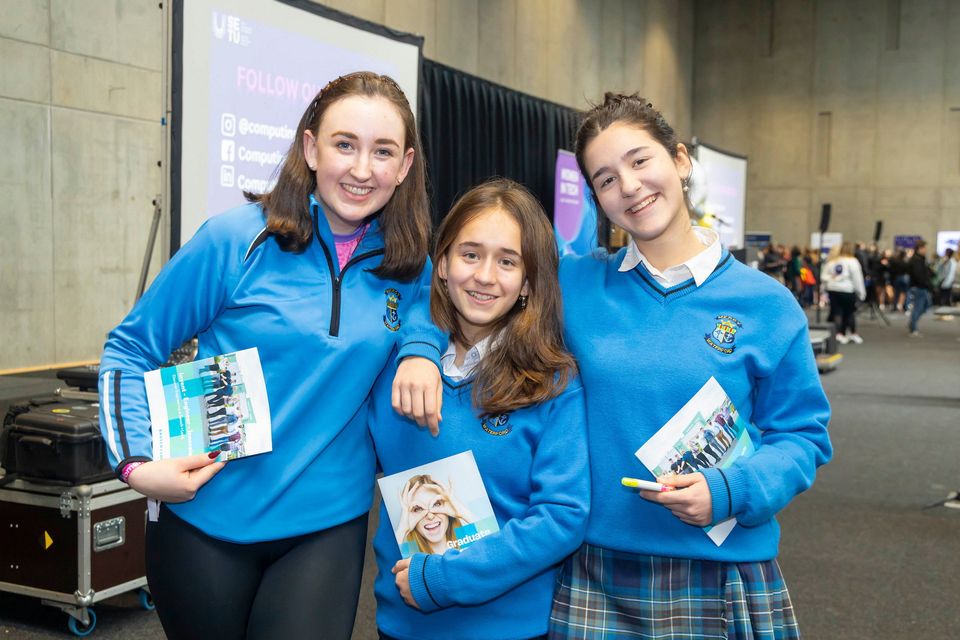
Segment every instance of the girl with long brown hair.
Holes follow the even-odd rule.
[[[557,270],[558,257],[551,226],[538,202],[525,188],[509,180],[496,180],[472,189],[456,203],[437,231],[431,292],[431,314],[436,327],[449,338],[442,348],[444,430],[436,437],[410,427],[414,424],[396,414],[390,404],[391,371],[385,371],[372,396],[370,424],[378,458],[387,475],[467,451],[472,451],[501,530],[464,547],[441,554],[417,553],[403,560],[384,508],[374,543],[379,570],[376,586],[378,627],[382,638],[442,639],[460,636],[488,640],[541,637],[546,632],[557,564],[580,544],[587,515],[589,476],[584,447],[569,444],[585,442],[583,391],[563,342]]]
[[[157,520],[147,524],[147,576],[165,632],[171,638],[350,638],[363,564],[367,516],[372,501],[375,459],[365,422],[368,392],[389,361],[411,311],[430,281],[427,260],[429,223],[422,154],[413,115],[401,88],[389,77],[361,71],[332,80],[306,108],[272,191],[247,195],[250,203],[209,219],[169,263],[127,318],[110,334],[101,364],[102,424],[112,462],[121,478],[147,497],[164,501]],[[196,334],[201,358],[257,347],[266,383],[272,423],[273,451],[221,464],[202,453],[188,458],[154,461],[142,374],[161,365],[174,347]]]

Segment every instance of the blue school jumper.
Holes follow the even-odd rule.
[[[736,262],[726,250],[712,275],[697,287],[692,279],[665,290],[641,264],[626,273],[617,271],[626,250],[614,254],[563,258],[560,270],[567,344],[577,359],[586,393],[592,480],[592,506],[586,541],[592,545],[633,554],[737,562],[769,560],[777,555],[780,529],[773,515],[813,483],[816,468],[830,460],[832,451],[827,432],[830,409],[819,379],[809,338],[806,318],[789,291],[767,275]],[[711,490],[714,523],[732,516],[740,523],[721,546],[716,546],[699,527],[684,524],[663,507],[640,498],[635,491],[620,487],[621,476],[654,479],[633,453],[658,431],[713,375],[746,421],[757,452],[724,470],[708,469],[703,472]],[[732,339],[723,337],[733,327]]]
[[[437,439],[391,409],[391,387],[395,366],[390,366],[379,379],[371,400],[370,428],[383,472],[388,475],[466,451],[472,451],[501,530],[460,551],[451,549],[442,555],[413,554],[409,572],[411,591],[421,610],[408,606],[401,597],[390,569],[402,557],[385,507],[381,508],[380,523],[374,542],[379,572],[375,584],[378,627],[389,636],[404,640],[503,640],[529,638],[546,633],[558,564],[581,544],[588,514],[589,486],[583,393],[579,380],[573,379],[559,396],[547,402],[482,420],[471,403],[472,379],[455,382],[443,375],[443,419]]]
[[[376,461],[366,425],[367,394],[390,358],[412,306],[429,303],[421,294],[429,289],[429,263],[413,282],[382,280],[368,271],[380,265],[385,245],[375,219],[349,262],[340,269],[330,228],[318,202],[310,196],[315,235],[303,253],[284,252],[266,230],[264,213],[258,204],[245,205],[209,219],[160,272],[156,280],[122,323],[109,334],[100,366],[101,426],[112,465],[119,470],[128,462],[152,458],[151,430],[143,380],[143,372],[158,368],[174,348],[195,335],[199,340],[198,359],[256,347],[263,367],[272,423],[273,452],[232,461],[197,492],[193,501],[167,505],[179,517],[213,537],[235,543],[261,542],[314,532],[345,523],[370,510]],[[415,355],[423,345],[413,345],[407,351]]]

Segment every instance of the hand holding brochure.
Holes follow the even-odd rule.
[[[403,558],[407,558],[418,552],[442,554],[450,549],[464,549],[478,540],[500,530],[471,450],[461,453],[384,477],[378,480],[385,507]]]
[[[270,451],[272,447],[271,421],[265,383],[257,349],[253,348],[147,372],[144,376],[151,419],[154,456],[156,460],[220,451],[219,460],[229,460]]]
[[[638,450],[634,453],[654,476],[694,473],[706,468],[716,467],[722,469],[729,467],[733,462],[743,456],[753,453],[754,447],[744,421],[728,396],[715,378],[711,377],[697,393],[656,433]],[[704,531],[716,545],[720,546],[736,525],[736,518],[729,518],[711,527],[704,527]]]

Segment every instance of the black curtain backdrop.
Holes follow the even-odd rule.
[[[548,216],[553,219],[555,163],[558,149],[572,150],[579,117],[575,110],[509,89],[424,58],[422,65],[419,125],[426,159],[434,224],[442,220],[457,198],[470,188],[491,177],[507,177],[523,184],[540,199]]]

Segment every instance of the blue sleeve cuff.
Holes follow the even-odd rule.
[[[452,605],[439,596],[441,591],[440,562],[441,556],[430,554],[418,553],[411,556],[411,562],[409,566],[409,581],[411,593],[421,611],[430,612]]]
[[[440,358],[441,354],[440,349],[435,342],[430,337],[422,336],[410,336],[400,348],[396,360],[397,365],[405,358],[410,357],[422,357],[432,361],[440,370]]]
[[[715,467],[702,470],[711,493],[712,507],[712,526],[740,513],[747,500],[747,487],[743,473],[734,466],[723,469]]]
[[[110,464],[119,473],[125,463],[131,458],[151,460],[153,452],[150,419],[143,374],[138,372],[128,372],[117,369],[107,369],[101,364],[99,384],[99,425]]]
[[[718,468],[709,468],[701,471],[706,479],[711,496],[712,506],[712,520],[710,524],[714,525],[719,522],[728,518],[732,515],[731,502],[731,495],[728,484]]]

